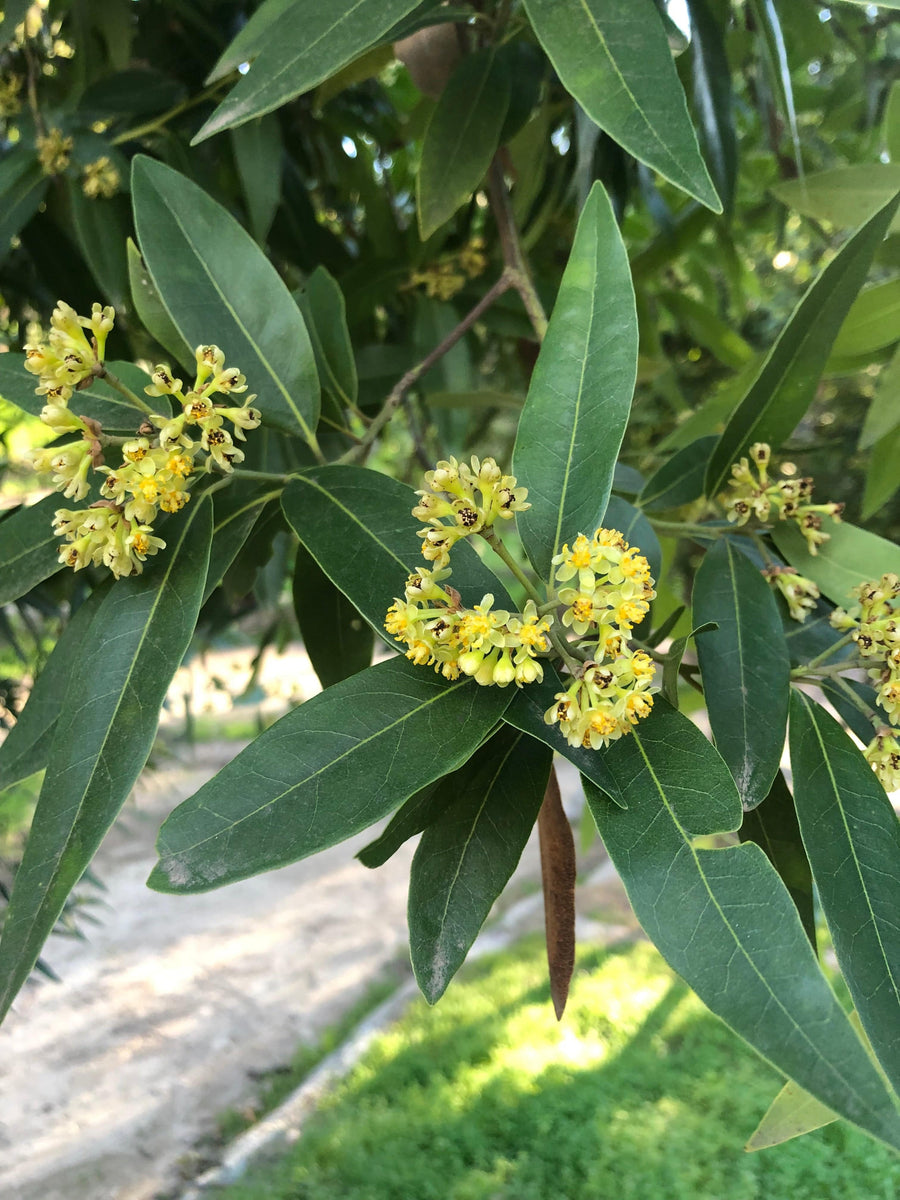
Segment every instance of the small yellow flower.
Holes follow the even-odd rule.
[[[52,127],[45,136],[38,136],[35,142],[38,154],[38,158],[44,175],[49,176],[57,175],[63,172],[69,164],[71,151],[73,147],[73,139],[63,135],[60,129]]]
[[[118,170],[114,167],[109,157],[104,155],[86,165],[82,185],[83,193],[89,198],[111,198],[119,191],[121,180]]]

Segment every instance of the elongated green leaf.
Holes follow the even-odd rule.
[[[134,433],[146,418],[144,413],[103,380],[94,380],[89,387],[74,394],[69,406],[77,415],[90,417],[103,425],[105,431],[126,431]],[[9,353],[0,356],[0,397],[35,416],[39,416],[45,403],[45,397],[36,394],[37,378],[24,369],[24,354]],[[119,379],[140,396],[150,380],[146,373],[132,363],[109,362],[108,367]],[[165,405],[165,399],[157,398],[155,402]],[[65,503],[61,498],[58,507]]]
[[[826,515],[823,519],[823,530],[831,536],[815,556],[810,554],[805,538],[793,522],[778,522],[772,532],[773,541],[781,554],[801,574],[813,580],[823,594],[838,605],[847,606],[857,601],[851,590],[863,581],[877,579],[889,572],[900,574],[900,546],[847,522],[836,523]]]
[[[677,507],[689,503],[703,495],[706,467],[711,453],[718,441],[718,436],[709,435],[693,442],[679,451],[656,471],[643,487],[638,500],[640,507],[651,511]]]
[[[160,860],[147,883],[158,891],[185,893],[202,892],[298,860],[345,839],[374,823],[414,792],[465,762],[510,701],[510,692],[465,680],[449,683],[433,673],[398,657],[376,665],[334,686],[296,708],[264,732],[196,794],[178,806],[162,826],[157,844]]]
[[[237,478],[226,490],[216,493],[213,499],[213,529],[206,583],[203,598],[204,605],[229,570],[262,515],[267,504],[272,502],[280,496],[280,488],[269,488],[254,481],[245,481]]]
[[[231,131],[232,140],[237,168],[250,220],[250,228],[256,241],[264,245],[280,200],[283,148],[278,118],[268,113]]]
[[[863,744],[867,745],[875,735],[875,725],[881,723],[876,715],[874,725],[859,708],[851,697],[855,695],[875,714],[877,710],[877,693],[869,684],[838,676],[821,680],[818,685],[826,699],[841,719]]]
[[[211,528],[211,505],[201,500],[180,524],[179,533],[143,575],[120,581],[110,589],[97,612],[83,644],[83,669],[71,673],[57,724],[42,790],[0,938],[0,1017],[5,1014],[33,965],[73,886],[77,883],[127,797],[150,752],[163,698],[193,634],[205,579]],[[85,673],[91,666],[102,675],[102,686],[86,686]]]
[[[790,136],[797,174],[802,179],[804,172],[791,75],[783,31],[777,10],[773,0],[749,0],[756,27],[760,34],[772,92],[776,100],[782,122],[786,126]]]
[[[417,982],[429,1003],[436,1003],[463,962],[493,904],[514,872],[543,802],[552,759],[552,750],[519,731],[504,727],[470,761],[465,778],[458,778],[459,790],[453,803],[424,831],[411,868],[408,912],[411,958]]]
[[[660,580],[662,570],[662,551],[659,540],[650,522],[641,510],[619,496],[612,495],[601,520],[604,527],[617,529],[632,546],[638,548],[648,561],[653,579]]]
[[[892,162],[897,163],[900,159],[900,81],[895,80],[890,89],[885,107],[883,119],[883,134],[885,144]]]
[[[381,866],[407,841],[431,824],[457,796],[457,777],[466,772],[467,763],[435,783],[431,783],[405,801],[393,816],[381,835],[362,849],[356,856],[364,865],[371,869]]]
[[[900,278],[877,284],[862,291],[852,305],[834,343],[832,352],[834,356],[869,355],[900,340]]]
[[[697,637],[697,652],[710,722],[718,750],[726,762],[737,785],[745,809],[752,809],[764,800],[777,773],[785,738],[790,684],[790,663],[782,625],[772,591],[756,567],[724,537],[706,555],[694,581],[692,608],[694,621],[716,623],[718,628]]]
[[[879,374],[874,395],[868,410],[860,437],[860,449],[866,449],[873,446],[900,425],[900,349],[898,349],[890,362]]]
[[[195,350],[189,347],[172,320],[133,240],[127,238],[126,253],[131,299],[140,322],[151,336],[172,356],[172,366],[179,364],[192,364]]]
[[[136,226],[143,258],[170,317],[189,346],[214,342],[225,351],[227,362],[244,371],[266,424],[313,439],[321,402],[312,347],[301,315],[279,275],[247,232],[203,190],[169,167],[143,156],[133,159],[132,188]]]
[[[425,133],[420,167],[416,179],[417,212],[421,239],[426,240],[471,196],[484,177],[497,147],[510,100],[510,82],[504,59],[487,49],[463,57],[440,97]]]
[[[617,805],[624,805],[625,801],[616,780],[605,765],[605,752],[570,746],[561,732],[558,723],[546,724],[544,714],[555,705],[556,694],[565,690],[562,680],[548,662],[544,667],[544,682],[529,685],[519,690],[504,714],[504,720],[509,724],[543,742],[569,761],[588,779]]]
[[[794,1083],[787,1082],[774,1100],[745,1146],[746,1151],[755,1151],[768,1148],[813,1131],[837,1120],[837,1114]]]
[[[293,584],[293,602],[303,642],[317,676],[324,689],[370,666],[374,641],[373,631],[354,606],[323,572],[311,554],[302,547],[297,552]]]
[[[346,306],[340,286],[327,270],[320,266],[310,275],[303,290],[294,294],[308,327],[314,350],[317,368],[322,387],[331,393],[342,406],[355,404],[358,398],[358,376],[346,316]]]
[[[738,333],[711,308],[683,292],[672,290],[665,290],[659,294],[659,299],[683,327],[687,335],[709,351],[725,365],[736,370],[744,366],[755,356],[752,348]]]
[[[626,254],[606,192],[596,182],[582,211],[573,245],[519,423],[514,455],[514,471],[520,483],[528,488],[531,508],[518,516],[518,527],[530,559],[541,577],[549,578],[552,557],[580,532],[592,534],[607,506],[617,457],[628,418],[636,376],[638,334],[634,295]]]
[[[715,212],[723,209],[701,156],[658,9],[652,0],[526,0],[525,7],[535,32],[566,87],[595,123],[628,151]]]
[[[726,211],[730,210],[733,202],[738,164],[738,155],[731,73],[726,54],[723,33],[707,0],[688,0],[691,29],[691,57],[694,105],[698,116],[701,141],[711,175]]]
[[[764,361],[754,381],[728,423],[711,458],[707,474],[706,496],[714,496],[725,486],[732,464],[745,454],[753,442],[767,442],[777,447],[788,437],[805,412],[816,391],[817,384],[834,339],[865,278],[873,256],[885,234],[900,201],[898,193],[848,240],[809,288]]]
[[[866,477],[862,508],[862,519],[867,519],[884,506],[896,493],[900,486],[900,471],[897,466],[900,461],[900,425],[874,444]]]
[[[900,163],[884,164],[876,162],[839,167],[810,175],[802,179],[783,181],[772,187],[771,192],[786,205],[816,220],[824,220],[843,228],[851,228],[871,218],[887,204],[900,188]],[[896,228],[896,217],[891,226]]]
[[[0,792],[46,766],[51,752],[52,736],[70,678],[80,671],[87,643],[87,632],[107,591],[103,588],[96,591],[81,605],[64,630],[33,687],[16,723],[0,746]]]
[[[32,152],[23,147],[11,149],[0,166],[0,264],[5,259],[11,248],[11,240],[18,235],[40,206],[49,185],[49,179],[44,175]]]
[[[402,596],[407,577],[424,564],[416,521],[410,514],[418,499],[411,488],[379,473],[359,467],[331,466],[313,469],[292,480],[283,492],[282,505],[287,520],[324,572],[380,633],[387,611],[396,597]],[[467,543],[458,543],[453,552],[452,585],[460,592],[464,605],[478,604],[486,593],[494,594],[498,606],[513,607],[501,583]]]
[[[663,661],[663,672],[661,694],[673,708],[679,708],[678,685],[681,664],[689,641],[697,635],[715,629],[715,622],[708,622],[677,638],[673,639]],[[681,607],[674,612],[669,619],[674,627],[685,608]]]
[[[318,0],[294,0],[286,6],[282,0],[271,1],[256,13],[256,28],[246,32],[236,60],[233,43],[213,74],[223,74],[223,63],[229,71],[254,50],[257,56],[251,68],[209,118],[194,139],[195,143],[268,112],[314,87],[378,41],[391,27],[415,8],[418,0],[338,0],[324,5]]]
[[[753,810],[745,813],[739,833],[741,842],[753,841],[762,849],[784,883],[799,914],[814,951],[817,944],[814,905],[812,873],[801,836],[794,801],[783,774],[779,771],[766,798]]]
[[[586,792],[603,841],[622,878],[638,920],[670,964],[710,1008],[776,1068],[848,1120],[896,1148],[900,1148],[900,1121],[886,1088],[820,970],[791,899],[762,850],[752,844],[716,850],[698,849],[694,838],[737,829],[741,821],[741,803],[725,764],[696,726],[659,699],[634,733],[614,744],[606,758],[629,805],[627,811],[613,807],[587,783]]]
[[[844,977],[873,1050],[895,1089],[900,1083],[900,851],[900,821],[868,763],[837,722],[803,693],[794,691],[791,702],[790,744],[797,815],[821,902]]]
[[[20,508],[0,523],[0,606],[17,599],[60,569],[58,558],[60,542],[52,529],[53,515],[65,502],[58,494],[51,494],[33,505]]]
[[[121,195],[110,199],[86,197],[79,181],[68,179],[66,188],[74,230],[78,244],[105,301],[120,309],[125,306],[130,292],[127,258],[127,242],[130,225],[127,199]]]

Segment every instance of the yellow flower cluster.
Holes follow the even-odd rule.
[[[557,583],[572,581],[572,585],[559,590],[559,600],[566,607],[561,622],[581,637],[590,633],[600,653],[618,654],[623,639],[644,617],[649,610],[649,603],[656,596],[647,559],[631,547],[618,530],[598,528],[591,539],[580,533],[570,547],[567,543],[552,560]]]
[[[464,287],[467,279],[472,279],[482,274],[487,264],[487,259],[484,249],[484,240],[478,236],[469,241],[465,247],[454,255],[412,273],[409,281],[411,286],[424,285],[427,296],[448,301]]]
[[[773,510],[779,520],[794,520],[805,537],[811,554],[816,554],[818,546],[828,540],[829,535],[822,532],[822,515],[826,514],[839,521],[844,505],[836,503],[811,505],[814,482],[811,477],[771,481],[768,474],[770,459],[770,447],[764,443],[756,443],[750,447],[750,462],[745,456],[731,468],[732,478],[729,482],[735,493],[726,500],[726,512],[729,521],[743,526],[752,516],[764,524],[769,520]]]
[[[498,519],[511,519],[515,513],[531,507],[526,501],[527,489],[517,487],[515,477],[502,474],[493,458],[485,458],[482,463],[473,455],[470,466],[453,458],[439,462],[434,470],[426,473],[424,479],[426,488],[416,493],[422,498],[411,514],[428,523],[418,534],[423,539],[422,554],[438,571],[448,566],[451,550],[457,541],[473,533],[482,533]]]
[[[639,720],[651,713],[653,697],[649,690],[653,684],[655,669],[651,658],[641,650],[633,651],[622,642],[615,655],[601,662],[592,662],[587,664],[580,678],[574,679],[567,690],[557,693],[553,704],[543,718],[548,725],[558,723],[570,746],[597,749],[629,733]]]
[[[808,614],[815,609],[816,602],[820,595],[819,589],[815,582],[801,575],[792,567],[777,565],[762,569],[762,574],[767,580],[784,598],[788,606],[790,617],[799,622],[804,622]]]
[[[494,596],[488,594],[472,610],[463,608],[454,589],[441,587],[441,581],[451,574],[449,570],[429,571],[424,569],[408,578],[404,600],[397,599],[388,611],[385,627],[391,635],[408,644],[407,657],[418,665],[434,665],[435,671],[452,680],[463,674],[471,676],[480,684],[504,687],[514,682],[518,687],[543,679],[543,668],[536,656],[550,649],[546,634],[552,622],[539,616],[531,600],[521,615],[493,609]]]
[[[119,172],[112,163],[109,157],[104,155],[98,158],[85,166],[82,187],[84,195],[91,199],[100,198],[110,198],[118,192],[121,182]]]
[[[35,141],[39,161],[44,175],[49,176],[57,175],[63,172],[69,164],[70,154],[73,147],[73,138],[64,135],[60,129],[55,127],[50,129],[46,135],[37,137]]]
[[[21,101],[19,97],[21,86],[21,80],[14,76],[0,76],[0,119],[6,119],[16,115],[21,109]]]
[[[851,632],[859,654],[865,660],[872,660],[874,665],[867,670],[877,694],[877,703],[886,713],[891,726],[900,726],[900,616],[896,603],[900,595],[900,577],[889,572],[878,581],[865,581],[852,590],[860,599],[849,611],[837,607],[831,615],[831,623],[835,628]],[[866,749],[866,755],[887,790],[900,789],[900,744],[889,729],[883,729]]]
[[[141,572],[146,558],[166,546],[151,527],[159,511],[171,513],[180,510],[190,498],[186,479],[195,472],[197,455],[205,451],[207,470],[213,461],[228,472],[243,456],[222,423],[230,419],[239,438],[259,424],[261,414],[246,402],[239,408],[213,405],[214,394],[246,391],[245,378],[235,369],[225,369],[223,352],[213,345],[198,347],[195,386],[185,395],[167,367],[157,366],[146,392],[154,396],[173,394],[183,405],[179,417],[155,416],[121,446],[122,462],[116,469],[103,465],[102,447],[110,442],[97,422],[71,412],[69,402],[74,392],[105,372],[103,357],[107,336],[113,326],[114,310],[95,304],[91,318],[80,317],[62,301],[53,312],[48,342],[27,345],[25,367],[41,377],[36,391],[46,397],[41,419],[58,435],[77,433],[81,439],[37,451],[32,458],[36,470],[53,473],[53,483],[68,498],[83,500],[90,492],[89,472],[93,470],[107,475],[100,488],[102,499],[82,510],[59,509],[54,516],[54,531],[65,540],[58,560],[76,570],[92,565],[106,565],[117,578]],[[186,430],[196,425],[201,437],[196,442]],[[93,333],[89,343],[84,330]]]

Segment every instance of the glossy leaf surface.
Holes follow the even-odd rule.
[[[512,465],[519,484],[528,487],[531,508],[517,516],[517,524],[529,557],[541,577],[549,577],[551,558],[580,532],[590,535],[599,523],[609,498],[615,465],[631,406],[637,367],[637,321],[633,289],[626,252],[606,193],[598,182],[592,189],[579,220],[577,232],[520,419]]]
[[[889,571],[900,575],[900,547],[875,534],[846,522],[836,523],[826,516],[823,520],[823,530],[830,535],[830,540],[821,547],[816,555],[811,555],[804,537],[794,524],[786,521],[777,523],[771,533],[777,549],[799,573],[813,580],[819,587],[822,593],[836,604],[846,607],[856,602],[851,590],[863,581],[877,579]]]
[[[732,85],[722,30],[707,0],[688,0],[691,28],[691,46],[695,108],[698,114],[702,145],[710,172],[725,209],[729,210],[733,202],[738,163],[737,135],[735,125]]]
[[[551,749],[507,725],[474,755],[461,775],[456,799],[424,832],[413,861],[410,878],[409,906],[410,952],[417,982],[429,1003],[436,1003],[461,965],[495,901],[515,869],[541,807],[552,760]]]
[[[791,899],[762,850],[752,844],[715,850],[699,849],[693,842],[696,837],[738,829],[741,821],[741,803],[725,764],[695,725],[658,699],[651,714],[633,734],[617,742],[606,757],[630,807],[623,811],[600,801],[589,783],[586,790],[602,839],[622,878],[638,920],[666,959],[710,1008],[775,1067],[848,1120],[900,1149],[900,1117],[866,1052],[820,970]]]
[[[0,523],[0,605],[7,604],[25,594],[60,569],[58,559],[60,540],[53,532],[52,523],[54,512],[65,504],[64,499],[54,493],[28,507],[22,506]]]
[[[163,698],[193,634],[202,595],[211,530],[211,506],[201,500],[180,524],[179,533],[140,576],[118,581],[107,593],[94,618],[83,645],[85,664],[95,661],[90,646],[102,645],[102,687],[86,688],[83,669],[70,673],[29,838],[16,878],[0,941],[0,1016],[5,1013],[29,973],[70,892],[83,873],[127,797],[151,750]]]
[[[399,850],[404,843],[430,825],[454,800],[458,793],[457,778],[466,772],[468,764],[464,765],[435,783],[431,783],[404,802],[392,817],[380,836],[364,847],[356,856],[367,868],[374,869],[382,865]]]
[[[235,159],[248,212],[251,232],[258,243],[264,245],[280,200],[283,148],[278,118],[268,113],[233,129],[231,133]]]
[[[379,820],[409,796],[466,761],[510,701],[509,690],[479,686],[467,678],[452,684],[403,658],[394,658],[367,669],[303,703],[266,730],[208,783],[174,810],[162,826],[157,844],[160,860],[147,883],[158,891],[182,893],[203,892],[301,859],[343,840]]]
[[[358,396],[358,382],[356,365],[347,323],[346,306],[340,286],[324,267],[319,266],[310,275],[303,290],[294,294],[304,316],[313,345],[317,368],[322,388],[330,392],[341,406],[356,404]]]
[[[450,218],[457,209],[469,199],[484,177],[497,147],[510,99],[510,82],[504,60],[487,48],[463,57],[442,93],[426,130],[420,166],[416,178],[416,196],[420,235],[424,241]]]
[[[105,431],[129,432],[133,434],[145,419],[145,414],[103,380],[94,380],[90,386],[77,392],[70,401],[70,409],[78,415],[89,417],[100,422]],[[24,354],[10,353],[0,356],[0,397],[39,417],[46,399],[34,391],[39,379],[24,370]],[[145,372],[131,363],[109,362],[107,367],[124,383],[140,396],[150,379]],[[58,507],[65,507],[69,502],[59,495]],[[165,406],[165,400],[157,397],[156,403]]]
[[[790,746],[797,814],[821,902],[841,968],[873,1050],[895,1089],[900,1083],[900,851],[900,821],[872,769],[838,723],[810,698],[795,690],[791,702]]]
[[[724,537],[706,554],[695,578],[692,601],[693,619],[702,623],[713,622],[719,627],[697,636],[697,653],[709,717],[717,748],[733,775],[745,809],[752,809],[766,798],[778,769],[785,738],[789,697],[790,663],[782,625],[771,588],[754,565]]]
[[[790,435],[810,404],[833,342],[865,278],[873,256],[881,242],[896,211],[900,197],[895,195],[846,242],[839,252],[810,287],[770,351],[736,411],[732,415],[711,458],[707,472],[706,495],[715,496],[725,486],[732,466],[756,442],[767,442],[776,448]]]
[[[373,631],[354,606],[321,569],[312,555],[301,546],[297,551],[292,590],[294,608],[303,642],[323,689],[370,666],[374,642]]]
[[[656,471],[643,487],[638,500],[640,507],[651,511],[677,507],[689,503],[703,495],[706,467],[713,449],[718,441],[718,436],[710,435],[693,442],[679,451]]]
[[[526,0],[525,7],[535,32],[565,86],[594,122],[629,152],[714,211],[723,210],[701,156],[659,11],[652,0]]]
[[[242,369],[266,424],[311,438],[318,419],[320,395],[312,347],[300,312],[274,267],[240,224],[199,186],[170,168],[142,155],[133,160],[132,187],[136,226],[144,261],[172,320],[190,347],[213,342],[224,350],[227,364]]]
[[[169,366],[190,365],[194,359],[194,348],[189,346],[177,328],[164,305],[154,282],[142,259],[140,252],[132,239],[128,237],[126,246],[130,291],[135,310],[142,325],[172,358]]]

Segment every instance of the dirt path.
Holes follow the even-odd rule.
[[[178,1162],[212,1126],[215,1114],[254,1095],[251,1073],[283,1064],[301,1040],[310,1040],[351,1006],[384,966],[404,951],[406,889],[411,847],[378,872],[368,871],[351,857],[366,835],[298,864],[201,897],[179,898],[149,892],[143,884],[155,859],[153,841],[161,818],[195,789],[240,747],[205,747],[185,766],[170,766],[155,774],[111,833],[95,864],[107,888],[101,926],[89,927],[87,943],[52,938],[46,956],[64,982],[28,988],[0,1032],[0,1192],[2,1200],[147,1200],[178,1179]]]

